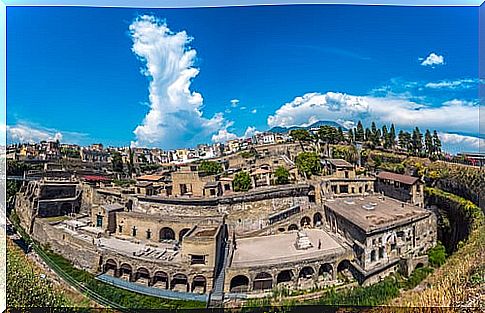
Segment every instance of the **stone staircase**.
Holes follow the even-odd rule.
[[[225,270],[228,264],[229,249],[231,244],[230,242],[226,242],[224,249],[223,260],[221,260],[217,275],[214,282],[214,286],[212,291],[209,297],[208,307],[215,308],[222,308],[223,306],[224,294],[224,290]]]

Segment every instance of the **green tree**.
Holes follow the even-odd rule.
[[[290,132],[290,136],[295,140],[299,142],[302,149],[303,152],[304,150],[303,142],[307,142],[311,140],[312,138],[310,132],[304,129],[296,129],[291,131]]]
[[[361,121],[358,121],[357,127],[355,133],[355,140],[357,141],[364,142],[365,140],[365,132]]]
[[[405,131],[401,130],[399,133],[398,138],[399,146],[403,149],[405,149],[409,154],[411,151],[411,134]]]
[[[433,142],[433,153],[436,154],[441,154],[441,150],[442,144],[440,139],[439,138],[436,130],[434,130],[432,138]]]
[[[391,124],[391,127],[389,131],[388,142],[388,147],[390,148],[394,148],[396,144],[396,133],[394,124]]]
[[[123,172],[123,161],[120,152],[116,151],[114,151],[111,156],[111,160],[113,171],[119,173]]]
[[[382,139],[384,148],[389,148],[389,133],[386,125],[383,125],[382,128]]]
[[[282,166],[278,166],[280,167],[277,167],[274,173],[275,177],[276,184],[280,185],[289,183],[289,178],[290,174],[288,170]]]
[[[413,131],[411,142],[412,148],[412,153],[413,155],[417,155],[421,154],[423,146],[422,139],[423,141],[423,136],[418,127],[416,127]]]
[[[220,173],[223,171],[222,165],[220,163],[213,161],[209,161],[205,160],[200,163],[199,168],[198,166],[199,171],[205,172],[206,174],[213,175]]]
[[[351,144],[355,141],[354,134],[353,130],[351,129],[348,130],[347,141]]]
[[[313,152],[303,152],[299,154],[298,154],[296,158],[295,163],[300,173],[302,173],[305,177],[306,178],[310,177],[311,175],[318,174],[321,172],[321,163],[319,158],[317,154]]]
[[[340,133],[338,129],[334,127],[328,125],[324,125],[319,128],[318,132],[318,136],[324,143],[331,144],[335,144],[339,142],[340,140]],[[340,130],[341,132],[341,127]],[[342,136],[343,138],[343,133]]]
[[[345,140],[345,138],[342,127],[340,125],[337,130],[338,130],[338,132],[337,143],[344,142]]]
[[[429,158],[433,153],[433,139],[430,131],[427,129],[425,133],[424,140],[426,154]]]
[[[246,191],[250,189],[251,185],[251,179],[249,173],[245,171],[241,171],[243,172],[238,172],[235,176],[233,182],[234,191]]]

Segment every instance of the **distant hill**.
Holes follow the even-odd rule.
[[[286,127],[276,126],[268,130],[268,132],[277,133],[286,133],[296,129],[304,129],[308,130],[312,128],[318,128],[325,125],[335,127],[335,128],[342,127],[343,132],[344,131],[348,131],[348,129],[336,122],[332,121],[318,121],[306,127],[296,126]]]

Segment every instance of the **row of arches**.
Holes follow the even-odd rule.
[[[265,272],[257,273],[254,277],[251,284],[249,277],[245,275],[236,275],[231,279],[229,288],[230,292],[238,292],[259,291],[272,289],[276,285],[288,283],[296,283],[310,280],[315,281],[321,278],[324,280],[329,281],[334,279],[334,270],[332,265],[328,263],[324,263],[318,268],[318,272],[311,266],[306,266],[302,268],[296,273],[290,269],[283,270],[277,273],[274,277],[271,273]]]
[[[182,273],[177,273],[171,276],[167,273],[163,271],[155,271],[152,276],[147,268],[143,267],[140,267],[135,270],[133,270],[132,266],[126,263],[121,264],[118,269],[117,262],[112,259],[108,259],[103,266],[103,272],[113,276],[128,280],[128,281],[146,284],[150,287],[153,287],[178,291],[185,292],[206,293],[207,289],[207,279],[202,275],[195,275],[190,284],[188,276]]]
[[[313,219],[308,216],[303,216],[300,220],[299,226],[295,223],[289,225],[287,229],[283,228],[279,228],[280,233],[281,232],[298,230],[301,228],[313,226],[314,227],[320,226],[322,224],[323,218],[322,214],[320,212],[316,212],[313,216]]]
[[[168,227],[164,227],[160,229],[159,234],[159,239],[160,241],[165,240],[176,240],[176,234],[174,230],[172,228]],[[184,228],[178,232],[178,241],[182,241],[184,236],[190,231],[190,228]]]

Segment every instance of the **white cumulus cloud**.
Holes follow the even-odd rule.
[[[230,132],[226,129],[222,129],[218,131],[218,133],[213,135],[212,137],[212,141],[218,143],[224,143],[230,140],[232,140],[237,138],[239,137],[235,134]]]
[[[485,148],[485,139],[477,137],[463,135],[451,133],[438,133],[439,137],[442,143],[443,147],[448,148],[447,150],[455,150],[451,152],[477,152],[484,148]]]
[[[252,109],[251,112],[252,114],[256,114],[257,113],[257,109]]]
[[[133,145],[144,145],[148,146],[159,145],[170,148],[192,144],[202,141],[206,136],[224,129],[226,122],[222,113],[217,113],[210,119],[203,116],[202,108],[203,98],[201,94],[190,89],[192,80],[198,75],[199,69],[194,66],[196,58],[196,50],[188,47],[192,39],[185,31],[175,32],[171,31],[166,23],[152,16],[144,15],[136,19],[129,27],[131,37],[133,41],[132,50],[145,65],[141,73],[150,78],[149,89],[149,103],[150,109],[140,125],[134,130],[137,140]]]
[[[61,132],[55,130],[47,129],[37,129],[25,124],[17,124],[15,125],[6,125],[7,142],[26,143],[36,143],[42,141],[53,141],[57,140],[62,141],[63,135]]]
[[[249,138],[259,133],[261,133],[255,129],[257,128],[253,126],[248,126],[243,136],[243,138]]]
[[[456,99],[443,103],[438,106],[431,106],[414,102],[404,98],[388,97],[358,96],[332,92],[322,93],[309,93],[296,98],[292,101],[281,106],[274,114],[269,116],[267,122],[269,127],[280,126],[287,127],[297,125],[306,126],[320,120],[344,121],[346,125],[350,126],[352,121],[362,120],[366,125],[375,120],[378,124],[391,123],[402,128],[416,127],[450,131],[478,133],[478,118],[479,108],[477,103]]]
[[[423,66],[429,66],[433,67],[437,65],[443,65],[444,63],[444,57],[435,53],[431,52],[426,58],[422,59],[424,58],[419,59],[424,61],[421,62],[422,67]]]

